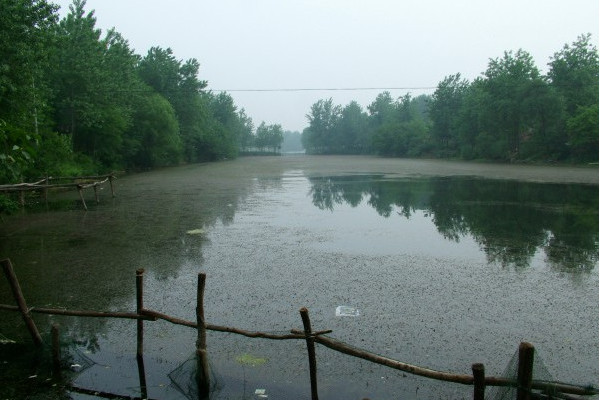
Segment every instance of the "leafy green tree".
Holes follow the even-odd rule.
[[[18,0],[8,1],[0,1],[0,69],[0,119],[4,121],[5,127],[12,126],[16,129],[25,129],[30,135],[39,133],[38,127],[45,122],[48,109],[49,93],[45,74],[49,67],[50,50],[54,47],[54,37],[51,31],[57,20],[56,11],[58,7],[44,0]]]
[[[309,122],[309,127],[303,133],[303,144],[309,153],[322,154],[331,153],[333,150],[339,122],[341,117],[341,107],[333,104],[333,100],[331,98],[327,100],[319,100],[311,106],[310,113],[306,115]]]
[[[488,95],[487,102],[482,106],[486,107],[485,130],[498,145],[492,156],[496,159],[510,160],[518,158],[523,134],[531,128],[531,124],[525,103],[531,93],[532,86],[538,85],[542,79],[539,71],[535,65],[532,56],[525,51],[520,49],[515,54],[511,51],[505,52],[503,57],[490,60],[485,74],[484,88]]]
[[[102,39],[100,30],[95,28],[96,22],[93,11],[85,14],[85,0],[74,0],[69,13],[58,25],[57,32],[56,64],[53,73],[53,81],[56,94],[55,98],[56,122],[59,132],[70,136],[75,150],[89,155],[104,165],[109,167],[121,165],[122,136],[131,123],[131,108],[129,92],[137,84],[134,69],[137,58],[121,35],[112,30]]]
[[[54,45],[52,29],[57,20],[56,12],[57,7],[44,0],[17,0],[13,1],[0,1],[0,66],[0,183],[24,181],[27,171],[33,167],[41,136],[47,129],[51,122],[49,115],[50,94],[45,73],[49,68],[50,51]]]
[[[565,44],[563,48],[552,57],[549,64],[550,68],[548,75],[552,84],[565,99],[565,105],[568,116],[571,117],[576,114],[578,107],[584,107],[592,105],[598,105],[599,61],[598,50],[591,41],[591,34],[581,35],[570,45]]]
[[[552,85],[563,98],[566,115],[566,121],[567,139],[573,160],[580,161],[598,161],[598,104],[599,65],[598,50],[591,42],[591,34],[579,36],[577,40],[570,45],[565,45],[559,52],[555,53],[549,64],[550,68],[548,75]]]
[[[268,148],[274,153],[280,150],[283,139],[283,131],[281,125],[277,124],[272,125],[268,125],[263,121],[259,126],[256,131],[256,137],[255,142],[257,147],[262,151]]]
[[[468,81],[462,78],[459,72],[457,74],[448,76],[438,84],[437,88],[432,97],[429,113],[431,119],[433,123],[431,134],[436,141],[439,153],[443,157],[456,156],[458,152],[460,142],[459,135],[460,114],[469,86]]]
[[[356,101],[352,101],[342,109],[338,128],[337,128],[339,137],[338,142],[338,152],[345,154],[364,154],[369,152],[371,143],[368,133],[368,115]]]
[[[575,115],[567,121],[567,127],[569,140],[569,144],[572,150],[572,155],[576,160],[588,162],[598,162],[599,134],[599,109],[597,105],[591,105],[586,107],[579,107]]]
[[[176,164],[180,161],[182,153],[182,145],[180,137],[178,124],[174,109],[166,99],[154,91],[146,91],[138,99],[133,117],[133,123],[125,137],[124,146],[125,159],[128,166],[134,167],[149,168]]]

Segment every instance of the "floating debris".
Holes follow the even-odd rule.
[[[359,316],[359,310],[356,308],[348,306],[338,306],[336,309],[335,313],[337,317],[341,317],[340,316],[344,317],[348,316],[349,317],[355,317]]]
[[[192,230],[188,230],[186,233],[190,235],[200,235],[205,233],[206,232],[202,229],[194,229]]]
[[[253,355],[246,353],[245,353],[235,358],[237,362],[243,365],[247,365],[255,367],[258,366],[265,364],[268,360],[265,358],[257,357]]]
[[[8,338],[2,334],[0,334],[0,344],[13,344],[17,343],[17,342]]]

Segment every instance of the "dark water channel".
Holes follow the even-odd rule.
[[[197,272],[207,272],[206,313],[207,323],[281,334],[303,327],[298,310],[307,306],[314,330],[332,329],[331,337],[397,360],[442,371],[471,374],[471,363],[483,362],[487,375],[501,376],[521,341],[533,342],[546,373],[558,381],[598,385],[598,195],[597,170],[572,171],[566,179],[558,168],[541,177],[536,169],[509,170],[499,167],[417,161],[298,156],[248,159],[167,169],[123,177],[117,181],[115,200],[101,192],[101,203],[82,212],[75,193],[51,194],[52,210],[34,206],[0,223],[0,258],[11,258],[29,306],[95,310],[135,311],[135,269],[145,268],[145,307],[194,322]],[[211,331],[206,341],[216,387],[210,399],[255,399],[257,389],[264,389],[268,399],[311,398],[305,342],[255,339]],[[64,356],[78,386],[130,396],[140,396],[134,321],[80,318],[34,314],[35,321],[46,334],[52,322],[60,322]],[[321,399],[471,398],[471,387],[420,378],[349,357],[317,345],[319,391]],[[0,398],[89,399],[87,395],[67,392],[51,385],[47,366],[28,353],[30,340],[18,314],[0,310]],[[146,323],[145,370],[149,398],[183,399],[194,390],[185,387],[196,338],[195,330],[158,321]],[[13,304],[4,278],[0,282],[0,303]],[[337,306],[357,308],[359,316],[336,316]]]

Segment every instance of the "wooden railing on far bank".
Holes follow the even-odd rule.
[[[87,212],[87,205],[85,201],[83,193],[84,189],[93,188],[96,203],[99,203],[99,197],[98,190],[100,186],[108,182],[110,186],[111,196],[115,198],[115,192],[113,182],[116,176],[112,174],[88,176],[66,177],[46,177],[38,181],[30,183],[24,183],[0,185],[0,193],[18,193],[21,206],[25,206],[25,193],[30,192],[41,192],[46,203],[48,202],[48,192],[51,190],[64,189],[62,190],[77,189],[83,208]]]

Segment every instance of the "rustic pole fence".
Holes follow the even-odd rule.
[[[99,205],[99,199],[98,186],[108,182],[110,186],[111,196],[115,198],[114,181],[117,178],[112,174],[107,175],[68,177],[51,177],[47,176],[43,179],[39,181],[30,183],[8,184],[0,185],[0,193],[18,193],[20,206],[25,207],[25,192],[34,191],[41,191],[44,200],[47,205],[48,201],[48,193],[49,189],[76,189],[84,210],[88,210],[82,190],[92,187],[94,191],[95,202]],[[58,183],[52,183],[53,181]]]
[[[12,293],[27,328],[31,335],[33,342],[37,347],[41,347],[43,343],[41,336],[31,316],[24,297],[18,280],[15,274],[11,261],[9,259],[5,259],[0,261],[2,268],[11,288]]]
[[[171,323],[186,326],[197,329],[196,353],[198,370],[196,376],[200,399],[208,398],[210,390],[210,373],[206,345],[206,330],[238,334],[246,337],[279,340],[305,340],[307,344],[311,385],[311,400],[318,400],[317,383],[317,370],[315,342],[335,351],[394,369],[437,380],[473,386],[473,400],[484,400],[486,387],[495,386],[515,387],[517,391],[517,400],[527,400],[537,398],[549,398],[545,393],[553,393],[555,399],[559,392],[562,398],[577,398],[569,395],[586,396],[597,395],[599,389],[557,382],[535,381],[533,375],[534,346],[530,343],[524,342],[519,345],[519,363],[517,380],[500,377],[486,377],[483,364],[472,364],[472,375],[443,372],[404,363],[363,350],[326,336],[331,330],[313,331],[307,308],[300,309],[304,330],[292,329],[289,334],[279,335],[270,333],[242,330],[237,328],[207,324],[204,313],[204,298],[206,275],[202,273],[198,274],[196,321],[188,321],[144,308],[143,297],[143,269],[136,270],[136,313],[34,308],[28,309],[10,260],[6,259],[1,261],[3,271],[10,284],[17,306],[0,304],[0,310],[20,312],[36,346],[42,346],[42,339],[30,314],[35,313],[82,317],[118,318],[133,319],[137,321],[137,352],[138,368],[142,398],[147,398],[147,390],[143,357],[143,320],[154,321],[161,319]],[[53,370],[60,369],[59,327],[55,324],[52,329]],[[73,388],[82,393],[87,389]],[[109,398],[123,398],[116,395]]]

